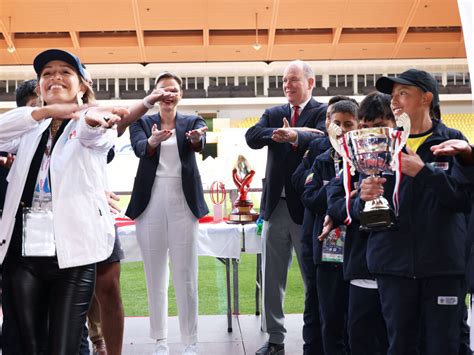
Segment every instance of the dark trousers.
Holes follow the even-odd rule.
[[[15,317],[13,312],[11,286],[6,278],[2,277],[1,285],[2,293],[1,303],[3,315],[2,332],[2,339],[1,343],[3,355],[20,355],[21,353],[19,332]],[[2,275],[3,277],[3,266],[2,268]]]
[[[351,284],[349,292],[348,323],[349,342],[351,351],[351,355],[365,355],[386,354],[388,348],[386,327],[382,314],[378,290],[359,287]]]
[[[12,303],[20,334],[23,354],[34,355],[40,354],[59,355],[67,355],[78,354],[82,335],[91,298],[94,292],[96,268],[95,264],[63,269],[59,269],[56,257],[20,258],[10,258],[6,264],[4,277],[8,278],[11,285],[11,291],[15,296]]]
[[[317,292],[319,297],[320,315],[324,353],[332,355],[346,354],[346,322],[348,302],[348,283],[343,280],[343,273],[342,264],[330,263],[324,263],[317,266]]]
[[[316,275],[316,267],[313,261],[312,245],[308,245],[302,242],[302,272],[306,280],[305,297],[305,303],[303,315],[303,319],[304,323],[302,332],[304,344],[303,347],[303,353],[306,355],[315,355],[324,354],[323,350],[320,319],[319,308],[319,302],[317,290]]]
[[[421,346],[424,354],[435,355],[458,354],[460,342],[460,321],[462,317],[465,290],[463,276],[441,276],[416,279],[385,275],[378,275],[377,278],[383,314],[387,327],[389,346],[388,355],[403,355],[419,354],[419,339],[423,340]]]

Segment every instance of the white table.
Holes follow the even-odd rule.
[[[203,256],[210,256],[214,257],[235,259],[239,260],[241,252],[253,254],[261,254],[261,237],[256,235],[256,224],[228,224],[224,222],[218,223],[199,223],[198,250],[198,255]],[[119,222],[118,227],[118,232],[121,244],[125,254],[124,262],[139,261],[143,260],[136,240],[134,224],[121,226]]]
[[[228,332],[232,332],[232,322],[231,318],[232,314],[239,315],[238,270],[238,265],[241,253],[245,253],[256,254],[257,258],[255,300],[256,298],[256,315],[260,315],[260,306],[259,306],[261,283],[261,237],[256,234],[257,227],[255,223],[247,224],[228,224],[224,222],[216,223],[199,223],[198,250],[198,255],[215,257],[225,264],[226,268],[227,304]],[[117,227],[118,233],[125,256],[124,262],[138,261],[142,260],[141,253],[136,240],[135,229],[134,223],[130,221],[124,223],[118,222]],[[231,297],[231,288],[230,273],[231,263],[233,274],[233,289],[234,307],[232,312]]]

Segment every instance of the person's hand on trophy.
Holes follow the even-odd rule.
[[[360,199],[367,202],[380,198],[384,192],[383,185],[386,181],[387,178],[370,176],[364,179],[363,179],[360,185]]]
[[[402,173],[408,176],[413,177],[417,175],[421,171],[425,164],[420,157],[407,146],[406,147],[407,153],[402,153],[401,162],[401,169]]]

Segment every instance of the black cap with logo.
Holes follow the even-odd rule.
[[[430,74],[425,71],[416,69],[410,69],[394,77],[382,77],[377,80],[376,85],[377,91],[391,95],[394,84],[400,84],[412,86],[415,86],[421,89],[425,92],[431,92],[433,95],[433,99],[431,104],[431,108],[436,118],[440,119],[440,112],[439,89],[437,80]]]

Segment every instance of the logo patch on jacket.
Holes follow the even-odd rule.
[[[312,182],[313,180],[314,173],[310,173],[306,178],[305,181],[305,185],[306,185]]]
[[[71,140],[74,138],[76,138],[76,130],[74,130],[69,134],[68,139]]]
[[[438,296],[437,299],[437,304],[440,305],[457,305],[458,303],[458,297],[454,296]]]
[[[449,162],[430,162],[429,165],[435,168],[438,168],[445,171],[448,170],[449,170]]]

